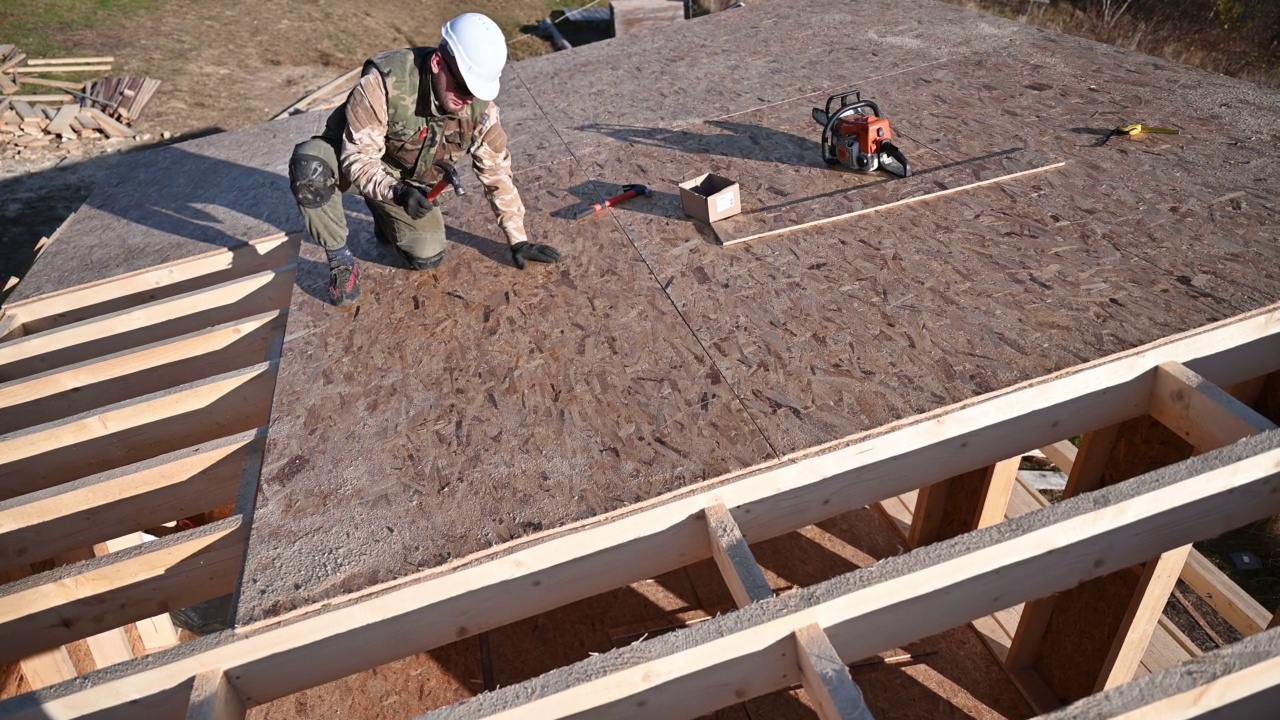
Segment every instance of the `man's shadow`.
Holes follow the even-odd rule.
[[[763,126],[724,120],[712,120],[704,123],[723,130],[727,133],[700,133],[685,129],[670,129],[594,123],[580,126],[575,129],[601,134],[618,141],[693,154],[706,154],[757,161],[818,168],[826,167],[821,155],[821,128],[815,123],[813,137],[805,137]]]

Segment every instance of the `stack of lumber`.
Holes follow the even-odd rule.
[[[14,45],[0,43],[0,145],[29,148],[61,143],[64,148],[87,138],[133,138],[135,133],[128,126],[137,119],[160,85],[160,81],[144,77],[107,77],[86,81],[62,80],[45,76],[66,73],[110,72],[114,59],[110,57],[83,57],[32,59]],[[28,88],[39,91],[27,94],[22,91]]]

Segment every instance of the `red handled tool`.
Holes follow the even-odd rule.
[[[436,163],[436,167],[442,171],[443,177],[432,186],[427,194],[427,200],[433,202],[445,189],[451,185],[454,189],[456,195],[460,196],[465,194],[460,178],[454,167],[446,162],[441,161]]]
[[[583,219],[597,214],[607,208],[639,195],[652,196],[653,192],[648,186],[641,184],[627,184],[623,186],[623,192],[600,203],[594,204],[587,210],[579,215],[577,219]]]

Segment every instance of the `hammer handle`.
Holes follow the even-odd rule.
[[[632,189],[606,200],[602,203],[593,204],[590,208],[579,215],[579,219],[591,216],[597,214],[607,208],[640,194],[638,190]]]
[[[430,189],[427,195],[428,201],[433,201],[449,186],[450,182],[448,177],[444,177],[437,181]]]

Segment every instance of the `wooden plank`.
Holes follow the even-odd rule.
[[[898,495],[951,475],[958,469],[1006,459],[1011,447],[1039,448],[1062,437],[1145,414],[1153,366],[1162,361],[1195,359],[1194,370],[1223,385],[1271,372],[1280,357],[1273,333],[1280,332],[1280,307],[1273,306],[903,421],[758,467],[707,481],[603,516],[508,543],[501,548],[343,598],[352,605],[332,611],[303,610],[243,629],[232,643],[49,700],[41,710],[76,717],[102,712],[102,717],[132,717],[113,711],[121,696],[150,698],[208,669],[227,668],[251,705],[265,702],[702,560],[710,554],[702,511],[714,501],[745,510],[737,519],[745,537],[760,540]],[[1156,535],[1126,525],[1156,507],[1148,495],[1122,518],[1093,516],[1089,531],[1103,534],[1087,559],[1074,564],[1065,553],[1056,553],[1044,577],[1062,579],[1058,573],[1090,568],[1093,558],[1125,566],[1131,550],[1147,551]],[[1166,538],[1168,548],[1184,544],[1194,531],[1208,536],[1220,531],[1206,523],[1247,523],[1239,508],[1268,511],[1242,495],[1235,495],[1228,516],[1209,507],[1172,523],[1179,536]],[[970,620],[1019,601],[993,587],[983,595],[1001,607],[975,611]],[[14,701],[0,702],[0,712],[21,720],[39,717]],[[1043,596],[1054,589],[1038,581],[1026,592]],[[1043,536],[1070,546],[1074,541],[1056,531]],[[1194,490],[1226,502],[1201,481]],[[775,604],[759,603],[742,612]]]
[[[987,467],[963,473],[922,489],[918,496],[908,543],[915,547],[950,538],[975,529],[992,525],[1004,519],[1013,485],[1021,459],[1021,456],[1000,461]]]
[[[1170,669],[1136,681],[1122,688],[1093,695],[1058,712],[1044,716],[1041,720],[1075,720],[1079,718],[1102,720],[1186,720],[1192,718],[1220,720],[1255,720],[1274,716],[1280,700],[1280,637],[1279,633],[1247,638]]]
[[[24,676],[33,689],[41,689],[76,677],[77,673],[69,654],[64,646],[37,653],[21,660],[19,664]]]
[[[1067,484],[1064,490],[1064,497],[1072,497],[1101,487],[1106,469],[1120,429],[1119,423],[1085,433],[1082,438],[1076,461],[1069,472]]]
[[[1265,630],[1272,614],[1200,553],[1191,552],[1181,577],[1194,591],[1208,602],[1230,624],[1245,636],[1256,634]]]
[[[114,63],[114,57],[110,56],[97,56],[95,57],[44,58],[36,58],[28,59],[27,66],[31,66],[35,67],[56,65],[60,66],[110,63]]]
[[[163,612],[151,617],[135,621],[135,627],[145,652],[150,653],[176,645],[179,641],[178,633],[168,612]],[[141,533],[134,532],[107,541],[104,545],[108,553],[123,551],[143,544],[144,540]]]
[[[70,123],[78,113],[79,107],[75,105],[65,105],[58,109],[50,124],[46,130],[53,134],[63,134],[70,131]]]
[[[819,219],[784,228],[777,229],[742,237],[730,237],[722,234],[723,230],[713,226],[722,245],[727,246],[779,235],[799,230],[835,222],[847,220],[866,214],[890,209],[987,185],[1002,182],[1064,166],[1066,161],[979,181],[956,187],[916,196],[831,217]]]
[[[1095,692],[1115,687],[1131,680],[1147,648],[1156,626],[1184,564],[1191,546],[1187,545],[1164,553],[1157,559],[1147,563],[1120,629],[1099,675],[1095,687]]]
[[[45,489],[229,435],[251,430],[265,424],[269,417],[277,363],[271,362],[232,372],[57,422],[0,437],[0,498],[5,500]]]
[[[729,510],[721,503],[706,508],[706,516],[712,554],[736,604],[740,607],[773,597],[773,592],[751,550]]]
[[[23,121],[39,120],[42,116],[25,101],[17,100],[12,100],[12,107],[13,109]]]
[[[75,96],[63,93],[58,93],[54,94],[17,94],[9,95],[14,102],[39,103],[48,105],[69,103],[75,101]]]
[[[209,670],[198,675],[195,679],[189,707],[186,714],[186,720],[244,720],[247,710],[243,699],[231,683],[224,672],[220,670]]]
[[[68,73],[85,73],[108,72],[112,69],[112,65],[100,64],[62,65],[34,66],[29,64],[22,67],[21,72],[25,74]]]
[[[1189,442],[1200,452],[1221,447],[1259,432],[1275,429],[1276,425],[1214,384],[1177,362],[1166,362],[1157,367],[1150,408],[1151,415]]]
[[[280,309],[286,305],[292,291],[293,265],[279,270],[266,271],[211,287],[164,299],[20,338],[0,345],[0,378],[6,381],[29,376],[172,338],[231,321]]]
[[[0,434],[62,419],[87,411],[278,358],[287,312],[278,310],[130,350],[0,384]]]
[[[813,702],[818,715],[823,720],[873,720],[860,690],[854,682],[847,668],[819,625],[811,624],[797,629],[794,633],[797,654],[805,689]]]
[[[113,540],[137,531],[233,503],[245,469],[257,468],[261,459],[261,434],[251,431],[193,448],[185,449],[49,491],[0,503],[0,569],[46,559],[52,555]],[[108,548],[121,549],[122,541],[108,542]]]
[[[127,126],[121,123],[94,107],[88,107],[83,109],[83,113],[86,113],[95,119],[102,130],[112,137],[119,138],[132,138],[135,132]]]
[[[19,91],[20,87],[5,74],[0,73],[0,92],[7,96],[12,97]]]
[[[31,85],[79,91],[83,92],[85,83],[81,82],[50,79],[48,78],[26,77],[18,75],[18,83],[21,85]]]
[[[0,662],[13,660],[160,613],[208,600],[233,591],[241,567],[248,526],[239,515],[206,526],[147,543],[137,548],[59,569],[15,583],[18,587],[0,597],[0,631],[7,639],[0,649]]]
[[[278,234],[256,240],[234,249],[220,249],[192,258],[181,260],[14,303],[6,307],[6,312],[24,325],[27,335],[196,290],[202,286],[190,284],[205,282],[207,287],[260,272],[285,267],[296,258],[301,236]]]
[[[1068,440],[1063,440],[1056,443],[1040,448],[1042,453],[1051,462],[1064,472],[1069,473],[1074,463],[1078,453],[1077,447]]]
[[[21,52],[17,52],[10,55],[0,63],[0,73],[10,70],[27,58],[26,53]]]
[[[669,26],[685,19],[685,4],[668,0],[611,0],[610,4],[615,37],[621,37],[657,27]]]
[[[273,121],[287,117],[297,111],[306,111],[313,102],[324,97],[334,90],[348,84],[354,85],[361,73],[363,67],[357,67],[341,75],[323,86],[272,118]]]

